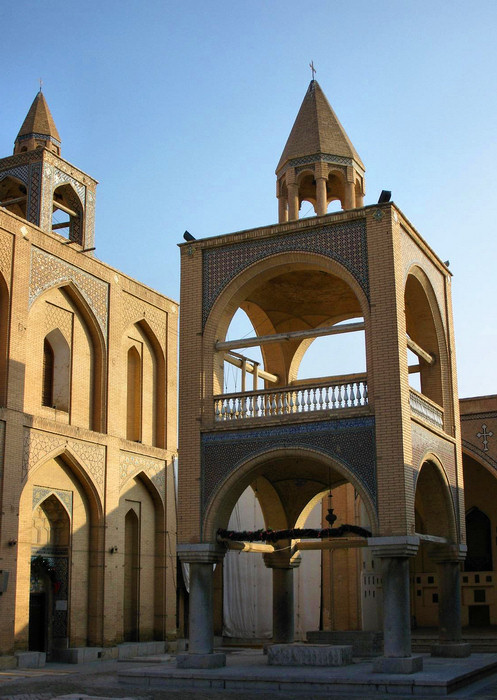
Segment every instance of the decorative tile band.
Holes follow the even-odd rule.
[[[368,261],[367,256],[366,225],[365,220],[359,219],[353,221],[324,226],[318,228],[271,237],[245,241],[209,249],[203,251],[203,321],[204,325],[217,297],[228,284],[238,274],[250,265],[269,256],[285,252],[309,252],[323,255],[336,261],[345,267],[356,279],[369,299]]]
[[[219,485],[244,462],[268,451],[279,448],[310,449],[320,452],[342,464],[355,476],[370,496],[376,507],[377,501],[375,431],[374,417],[366,417],[319,421],[300,424],[269,427],[254,429],[208,433],[203,434],[201,440],[202,476],[201,490],[202,496],[202,515]]]

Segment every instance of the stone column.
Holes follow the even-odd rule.
[[[279,223],[283,223],[288,221],[288,202],[286,196],[280,195],[278,198],[278,207]]]
[[[462,642],[461,623],[461,594],[460,571],[461,562],[466,558],[467,545],[441,545],[431,548],[430,557],[437,563],[439,599],[439,643],[433,646],[431,650],[431,656],[458,658],[467,657],[471,652],[471,645]]]
[[[294,590],[293,569],[299,567],[302,558],[298,555],[292,559],[287,551],[276,551],[272,553],[263,555],[265,565],[272,569],[273,587],[273,632],[272,639],[273,643],[285,644],[294,642]]]
[[[317,216],[321,216],[327,214],[327,190],[326,186],[327,178],[325,177],[316,177],[316,212]]]
[[[216,544],[207,543],[178,545],[177,549],[178,555],[181,561],[190,565],[189,631],[189,653],[177,655],[177,668],[217,668],[225,665],[227,659],[223,653],[213,653],[213,564],[222,561],[225,553],[225,549]]]
[[[368,543],[373,550],[373,556],[382,560],[383,614],[384,656],[374,659],[372,671],[384,673],[412,673],[422,670],[422,656],[412,656],[411,651],[409,578],[409,558],[415,555],[419,546],[419,538],[414,536],[385,537],[369,538]]]
[[[299,207],[298,184],[288,184],[288,220],[291,221],[298,220],[299,216]]]
[[[345,187],[345,201],[343,204],[343,209],[351,209],[356,207],[355,199],[355,188],[353,182],[347,181]]]

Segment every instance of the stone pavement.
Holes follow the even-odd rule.
[[[174,659],[165,654],[163,657],[139,658],[134,661],[118,662],[114,660],[94,662],[80,665],[51,663],[41,669],[20,669],[0,671],[0,698],[8,700],[107,700],[111,698],[124,700],[279,700],[311,700],[315,698],[331,697],[335,700],[350,700],[354,698],[365,698],[377,700],[406,700],[406,694],[384,693],[366,694],[362,691],[358,694],[317,694],[304,689],[300,692],[255,690],[251,691],[192,688],[173,689],[153,688],[145,684],[131,687],[119,683],[118,672],[142,669],[146,672],[158,668],[158,664],[173,665]],[[465,698],[475,700],[497,700],[497,672],[468,686],[454,692],[447,697],[457,699]],[[434,700],[438,695],[424,695],[419,697]]]

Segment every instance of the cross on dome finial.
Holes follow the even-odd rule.
[[[39,79],[39,91],[41,94],[42,90],[43,81],[41,77]]]
[[[312,59],[310,63],[309,64],[310,69],[311,67],[312,79],[313,80],[314,80],[314,76],[316,72],[317,72],[315,68]]]

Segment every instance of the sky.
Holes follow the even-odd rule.
[[[294,0],[109,0],[80,3],[55,0],[0,2],[3,63],[0,106],[0,155],[7,156],[42,79],[44,93],[62,139],[62,157],[97,179],[96,257],[179,301],[179,243],[186,228],[198,239],[277,222],[274,171],[311,78],[309,62],[314,61],[316,77],[366,166],[366,205],[376,202],[381,189],[392,190],[392,199],[454,274],[452,283],[460,396],[497,394],[497,311],[497,212],[494,173],[497,156],[497,41],[497,3],[493,0],[316,0],[307,6]]]

